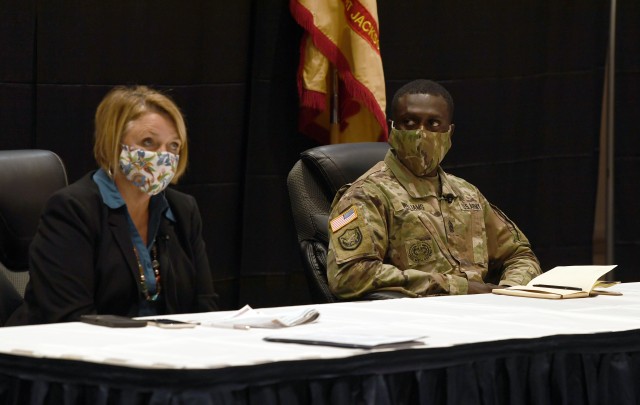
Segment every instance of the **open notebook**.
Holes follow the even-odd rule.
[[[599,278],[616,267],[615,265],[605,266],[585,265],[587,266],[561,266],[553,268],[531,280],[526,286],[514,286],[502,289],[495,289],[491,292],[495,294],[537,298],[554,299],[581,298],[593,295],[621,295],[621,293],[601,289],[620,283],[616,282],[598,281]]]

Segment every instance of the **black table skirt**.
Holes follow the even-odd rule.
[[[377,353],[368,353],[343,359],[284,362],[209,370],[175,370],[141,369],[66,360],[37,359],[10,355],[0,355],[0,404],[276,404],[542,404],[640,404],[640,330],[624,332],[583,335],[561,335],[537,339],[522,339],[465,345],[448,348],[408,349]]]

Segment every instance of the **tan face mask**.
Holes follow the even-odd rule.
[[[412,130],[402,130],[392,127],[389,139],[389,143],[395,152],[397,158],[415,175],[420,177],[429,174],[437,168],[444,158],[451,146],[451,125],[447,132],[433,132],[422,129]]]

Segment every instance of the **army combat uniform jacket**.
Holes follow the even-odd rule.
[[[496,207],[490,204],[475,186],[438,168],[438,176],[427,178],[416,177],[389,151],[384,159],[353,183],[344,186],[337,194],[332,204],[329,227],[330,239],[327,266],[329,285],[334,294],[344,299],[355,298],[376,290],[396,290],[413,297],[439,294],[467,294],[469,280],[512,285],[524,285],[540,273],[540,266],[525,235]]]

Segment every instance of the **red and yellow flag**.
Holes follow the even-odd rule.
[[[306,31],[301,42],[301,52],[298,74],[298,85],[300,101],[299,131],[323,143],[334,143],[376,141],[386,140],[388,135],[384,112],[386,104],[384,77],[379,45],[379,33],[376,0],[290,0],[290,9],[294,18]]]

